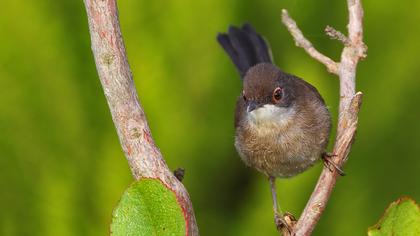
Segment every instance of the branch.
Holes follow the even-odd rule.
[[[336,39],[342,42],[345,46],[349,46],[350,45],[350,41],[344,34],[330,26],[327,25],[325,29],[325,33],[333,39]]]
[[[283,9],[282,12],[282,21],[294,38],[296,46],[303,48],[309,55],[326,66],[328,71],[333,74],[337,74],[338,76],[338,67],[339,67],[338,63],[329,58],[318,51],[314,48],[311,42],[304,37],[301,31],[298,27],[296,23],[289,15],[287,11],[288,10]]]
[[[325,65],[329,71],[338,75],[340,80],[340,97],[339,114],[336,137],[333,152],[336,156],[331,160],[339,167],[342,167],[347,160],[356,132],[358,120],[358,114],[361,104],[362,96],[361,92],[355,93],[355,83],[357,63],[366,56],[367,47],[363,42],[363,27],[362,23],[363,17],[363,11],[360,0],[347,0],[349,14],[348,33],[348,38],[341,33],[335,30],[331,30],[332,34],[345,44],[341,57],[341,61],[337,64],[327,57],[316,51],[310,42],[306,39],[298,28],[294,20],[290,18],[286,10],[282,10],[282,20],[294,38],[297,45],[305,49],[308,54]],[[298,236],[303,236],[310,235],[318,222],[327,204],[333,188],[336,183],[338,175],[336,171],[332,172],[326,167],[324,167],[314,190],[304,210],[294,228],[294,234]]]
[[[92,47],[93,52],[98,73],[119,138],[122,148],[127,159],[133,175],[137,180],[143,177],[159,179],[171,190],[175,193],[179,203],[183,210],[186,223],[187,235],[193,236],[198,235],[198,231],[192,205],[188,193],[183,185],[173,174],[169,169],[159,150],[155,144],[153,139],[143,110],[139,101],[128,62],[119,24],[118,12],[116,0],[84,0],[88,18]]]

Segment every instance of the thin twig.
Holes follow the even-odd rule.
[[[358,114],[361,104],[362,96],[361,92],[355,93],[355,83],[357,63],[366,56],[367,47],[363,42],[363,11],[360,0],[347,0],[349,14],[348,35],[341,57],[340,63],[336,63],[336,71],[340,80],[340,97],[339,114],[336,138],[334,147],[332,160],[338,167],[342,167],[347,160],[356,132],[358,120]],[[326,167],[324,167],[316,186],[304,210],[294,228],[294,234],[298,236],[306,236],[311,234],[325,209],[333,188],[339,175],[336,171],[332,172]],[[312,47],[310,42],[304,37],[293,19],[291,19],[286,10],[282,10],[282,20],[294,38],[297,45],[304,48],[308,54],[325,65],[331,73],[331,64],[327,63],[330,59],[318,52],[316,53],[323,56],[321,61],[318,57],[313,55],[313,51],[307,49]]]
[[[344,34],[339,31],[328,25],[327,25],[325,29],[325,33],[333,39],[335,39],[341,41],[345,46],[349,46],[350,45],[350,41]]]
[[[296,23],[289,15],[287,11],[288,10],[283,9],[282,12],[282,21],[294,38],[296,45],[297,46],[303,48],[311,57],[325,65],[330,73],[338,75],[338,67],[339,67],[338,63],[334,61],[328,57],[324,55],[315,49],[310,41],[305,38],[301,31],[298,27]]]
[[[186,223],[186,235],[194,236],[198,235],[198,231],[192,205],[188,193],[183,185],[173,174],[169,169],[159,150],[155,144],[153,139],[143,110],[139,101],[128,62],[124,44],[121,33],[118,16],[118,10],[115,0],[84,0],[88,18],[92,47],[98,73],[121,145],[135,179],[139,179],[145,177],[158,179],[176,194],[177,199],[183,211]]]

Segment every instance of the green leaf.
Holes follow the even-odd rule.
[[[130,186],[124,193],[118,205],[114,210],[111,226],[111,235],[116,236],[130,236],[128,235],[148,236],[152,235],[157,236],[177,236],[186,235],[186,231],[185,226],[186,224],[182,209],[178,203],[175,194],[160,181],[156,179],[141,179]]]
[[[368,229],[368,236],[409,236],[414,235],[412,236],[420,235],[420,211],[419,207],[414,200],[408,197],[402,197],[396,201],[391,203],[378,223]]]

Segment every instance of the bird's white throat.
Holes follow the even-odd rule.
[[[294,107],[285,108],[287,107],[278,107],[271,104],[267,104],[254,110],[248,113],[248,118],[251,125],[262,126],[280,126],[287,125],[292,119],[295,113]]]

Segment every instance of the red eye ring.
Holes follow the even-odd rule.
[[[281,87],[277,87],[273,92],[272,99],[274,103],[276,103],[280,102],[280,101],[282,98],[283,94],[282,89]]]

